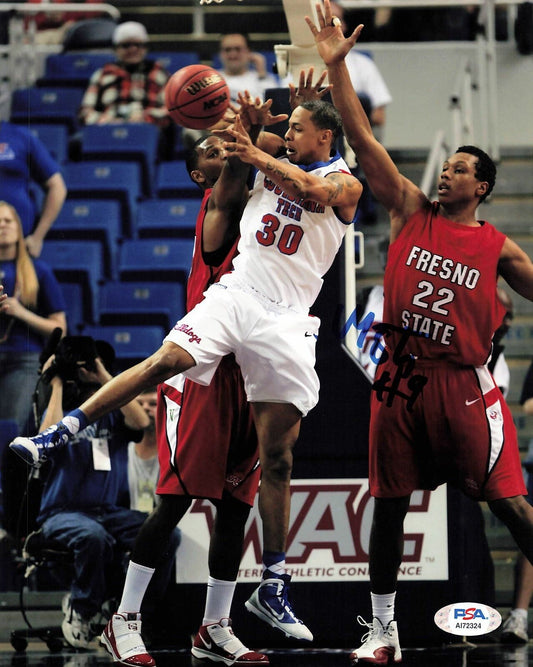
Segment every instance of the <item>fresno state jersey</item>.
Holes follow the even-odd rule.
[[[419,358],[440,359],[462,365],[482,366],[490,356],[492,335],[502,321],[505,311],[497,296],[498,261],[506,236],[484,220],[479,227],[466,226],[449,220],[438,213],[439,203],[434,201],[430,209],[421,209],[413,214],[389,249],[384,279],[384,322],[413,332],[402,351]],[[387,346],[394,351],[402,333],[397,331],[386,334]]]
[[[224,259],[220,265],[216,266],[211,266],[205,263],[202,250],[202,230],[207,210],[208,202],[212,192],[212,187],[205,191],[197,217],[195,231],[195,237],[192,262],[187,284],[187,297],[186,310],[188,312],[203,299],[203,294],[211,284],[218,281],[222,275],[226,273],[232,269],[233,260],[237,252],[238,236],[232,246],[228,251]]]
[[[347,225],[354,222],[341,220],[332,207],[290,195],[261,172],[257,172],[252,192],[241,219],[241,238],[238,248],[239,253],[234,262],[234,273],[222,277],[221,283],[246,285],[276,303],[306,313],[314,302],[322,286],[322,277],[330,267],[346,233]],[[307,166],[297,165],[302,169],[317,176],[324,176],[333,172],[351,172],[338,153],[327,162],[318,162]],[[289,160],[285,157],[281,157],[281,163]]]

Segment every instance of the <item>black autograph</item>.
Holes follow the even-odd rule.
[[[382,336],[392,332],[402,333],[400,339],[393,352],[392,359],[397,368],[393,377],[388,370],[382,373],[378,380],[374,381],[372,388],[375,392],[379,401],[383,403],[385,394],[387,395],[386,404],[390,408],[396,396],[406,400],[408,411],[412,412],[414,403],[429,379],[421,374],[413,374],[416,360],[411,354],[403,352],[410,336],[418,334],[410,330],[385,323],[374,324],[374,330]],[[408,379],[407,384],[410,393],[398,390],[402,379]],[[388,351],[384,348],[379,363],[386,361],[389,357]]]

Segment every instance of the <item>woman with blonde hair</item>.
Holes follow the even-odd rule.
[[[58,327],[66,334],[65,301],[58,282],[49,266],[41,260],[31,258],[24,242],[23,227],[17,211],[5,201],[0,201],[0,280],[7,298],[0,302],[0,397],[0,419],[11,419],[17,422],[20,433],[27,433],[30,429],[28,419],[31,413],[32,397],[39,369],[39,357],[48,336]]]

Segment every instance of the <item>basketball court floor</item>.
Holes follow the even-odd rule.
[[[533,666],[533,644],[522,646],[510,646],[494,643],[474,645],[451,645],[435,648],[403,648],[402,667],[520,667]],[[113,664],[111,657],[101,648],[80,652],[65,649],[59,653],[50,653],[44,644],[37,642],[30,642],[26,652],[16,653],[9,644],[0,644],[0,667],[106,667]],[[279,651],[264,648],[263,652],[268,653],[271,667],[350,667],[349,651],[342,649],[295,649]],[[151,651],[158,667],[207,667],[221,663],[194,660],[188,650],[178,649]]]

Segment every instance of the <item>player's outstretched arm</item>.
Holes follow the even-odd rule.
[[[359,25],[350,36],[344,37],[340,25],[334,24],[329,0],[324,0],[324,8],[317,3],[318,28],[308,16],[306,21],[314,37],[318,51],[327,66],[329,81],[332,86],[332,97],[335,105],[341,115],[346,138],[362,167],[370,187],[377,198],[390,213],[392,223],[402,225],[413,212],[428,203],[427,199],[417,187],[400,174],[396,166],[385,149],[374,136],[367,116],[353,88],[345,61],[346,56],[356,42],[364,26]]]
[[[500,256],[498,268],[499,272],[513,290],[525,298],[529,300],[533,301],[533,264],[530,258],[524,250],[514,241],[506,237]]]

